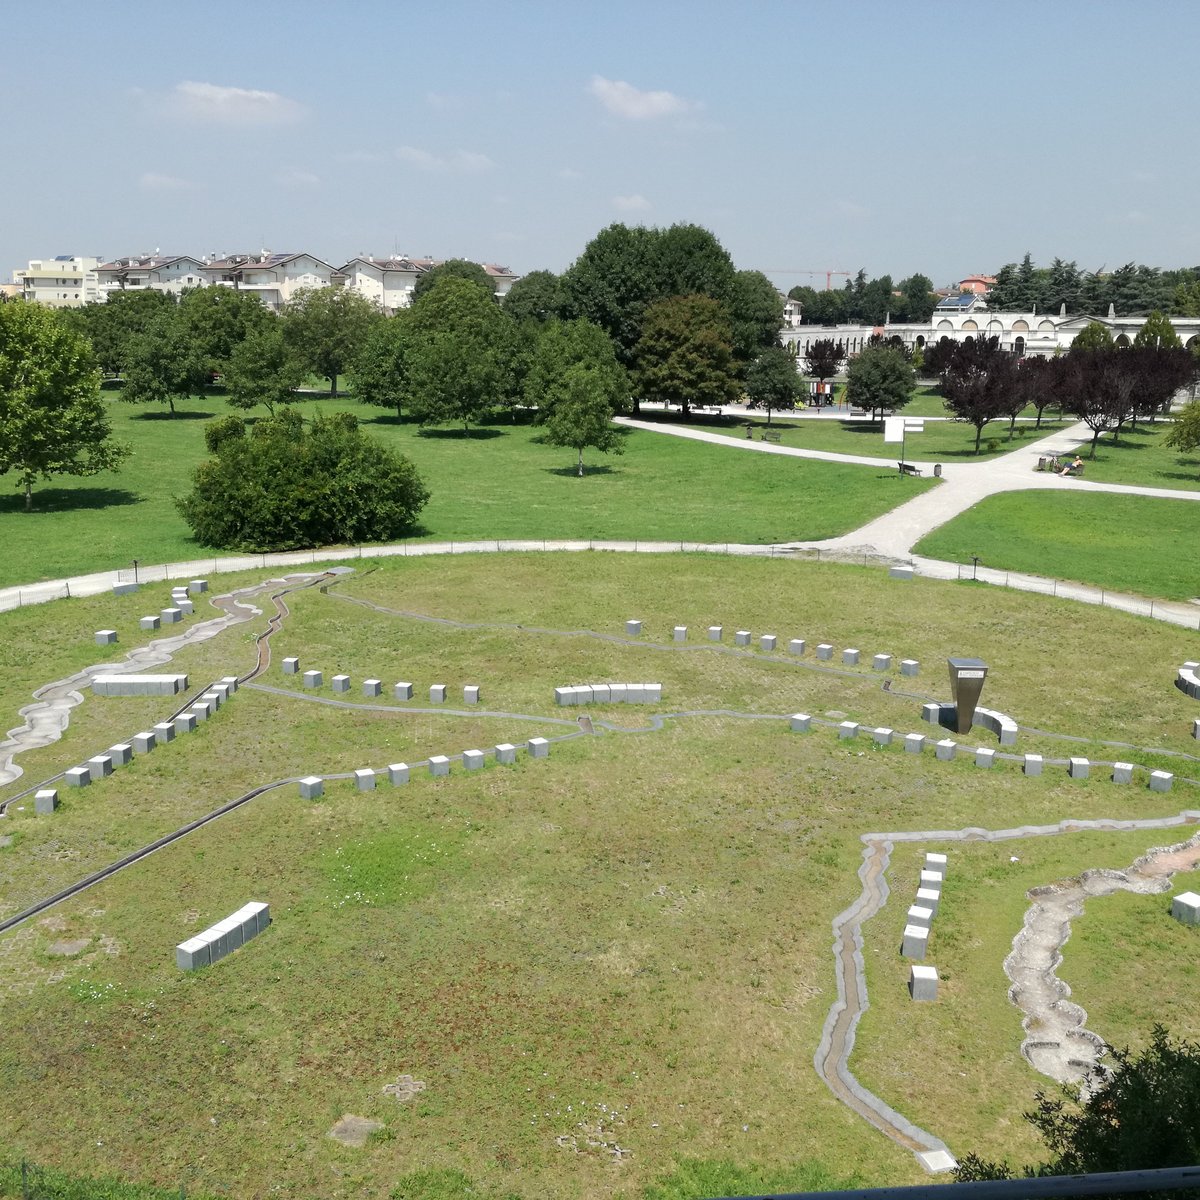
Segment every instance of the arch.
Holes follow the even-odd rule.
[[[1041,332],[1053,333],[1055,329],[1054,323],[1048,319],[1043,319],[1038,326],[1038,331]]]
[[[940,331],[953,331],[953,325],[949,320],[943,319],[938,323],[937,328]]]
[[[1012,329],[1013,333],[1020,332],[1028,332],[1030,327],[1024,319],[1019,318],[1013,322]]]
[[[1200,346],[1200,335],[1194,335],[1188,339],[1185,344],[1185,348],[1191,350],[1195,350],[1197,346]]]
[[[1026,343],[1025,338],[1021,336],[1016,336],[1014,343],[1014,350],[1018,358],[1024,358],[1026,351]]]
[[[972,319],[967,319],[963,324],[962,329],[965,331],[971,331],[978,332],[979,328],[978,324]]]
[[[1114,340],[1115,346],[1119,348],[1129,348],[1131,345],[1131,341],[1127,334],[1121,332]]]
[[[915,339],[915,345],[920,348],[924,348],[926,341],[924,335],[918,334]],[[1192,342],[1196,342],[1196,338],[1192,338]]]

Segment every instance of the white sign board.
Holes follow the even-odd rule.
[[[885,443],[900,443],[904,440],[905,426],[904,417],[885,417],[884,422],[884,435],[883,439]]]

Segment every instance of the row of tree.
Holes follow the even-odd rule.
[[[1068,314],[1105,315],[1111,306],[1117,315],[1145,313],[1157,310],[1178,316],[1200,316],[1200,267],[1164,271],[1140,264],[1128,263],[1110,272],[1081,270],[1075,262],[1055,258],[1048,268],[1035,267],[1028,252],[1019,264],[1010,262],[1000,269],[986,299],[988,310],[1059,313],[1064,307]]]
[[[861,268],[854,277],[848,278],[843,288],[819,291],[807,286],[794,287],[788,292],[789,298],[802,302],[802,324],[817,325],[854,324],[883,325],[887,319],[903,323],[924,323],[930,320],[937,300],[931,280],[925,275],[915,274],[895,284],[889,274],[871,280]]]

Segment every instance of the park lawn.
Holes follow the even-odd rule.
[[[983,566],[1087,583],[1112,590],[1177,600],[1200,597],[1200,502],[1114,494],[1027,491],[994,495],[924,537],[914,548],[915,554],[968,564],[976,555]]]
[[[1180,629],[1064,601],[927,580],[895,583],[881,570],[797,561],[584,553],[378,560],[330,589],[298,592],[273,651],[325,670],[363,675],[483,686],[482,710],[467,714],[336,709],[299,696],[276,664],[266,680],[287,696],[246,687],[203,727],[66,801],[52,820],[11,813],[0,858],[0,895],[9,909],[258,783],[566,732],[551,686],[603,676],[664,682],[662,712],[729,707],[760,716],[756,721],[708,711],[645,730],[646,709],[587,710],[625,730],[555,744],[548,762],[485,770],[363,793],[338,780],[315,805],[280,787],[0,940],[0,1079],[38,1102],[0,1110],[0,1146],[65,1170],[128,1175],[201,1193],[383,1196],[415,1170],[463,1171],[477,1196],[631,1196],[687,1158],[764,1165],[758,1192],[777,1190],[804,1161],[865,1183],[920,1182],[914,1160],[835,1103],[810,1066],[834,990],[828,923],[857,896],[862,832],[1166,813],[1195,803],[1182,779],[1170,797],[1048,771],[1038,778],[838,741],[831,728],[789,735],[789,711],[918,729],[921,700],[945,697],[945,654],[975,652],[991,664],[990,702],[1041,729],[1166,745],[1188,701],[1163,682],[1160,663],[1180,660],[1194,636]],[[852,1063],[865,1082],[909,1114],[906,1079],[920,1076],[911,1113],[958,1150],[1025,1151],[1019,1116],[1035,1080],[1014,1067],[1003,986],[967,994],[982,1016],[930,1051],[926,1030],[864,1024]],[[955,848],[939,938],[975,952],[973,913],[1005,913],[980,929],[979,978],[1008,946],[1025,887],[1055,873],[1132,860],[1113,841],[1040,841],[1038,866],[989,892],[990,847]],[[870,667],[846,671],[700,640],[710,623],[920,657],[924,667],[902,695],[883,691]],[[271,902],[273,927],[217,968],[185,977],[172,966],[171,946],[253,897]],[[197,678],[243,670],[259,619],[187,650],[179,658]],[[142,721],[141,702],[87,700],[59,749],[63,766],[111,734],[114,712]],[[361,1153],[340,1148],[323,1135],[344,1111],[380,1119],[386,1129]],[[24,638],[58,654],[58,612],[80,602],[58,602],[19,614]],[[895,896],[878,923],[892,921],[916,860],[910,847],[896,853]],[[427,1084],[412,1104],[399,1105],[381,1092],[402,1073]],[[123,612],[126,598],[101,597],[85,623]],[[873,1003],[892,1004],[888,980],[870,961]],[[78,958],[50,957],[53,942],[90,939]],[[613,641],[633,614],[645,622],[637,644]],[[587,1135],[634,1152],[619,1164]],[[1059,655],[1070,661],[1078,686],[1063,691]],[[368,611],[343,594],[407,614]],[[689,625],[688,643],[670,641],[675,624]],[[978,1101],[991,1079],[1009,1088]],[[448,1174],[430,1196],[454,1195]],[[1136,637],[1138,655],[1110,653]]]
[[[916,480],[897,481],[892,473],[851,465],[785,462],[765,456],[727,454],[719,448],[628,431],[623,456],[587,456],[587,475],[576,478],[573,451],[543,445],[537,428],[506,419],[463,435],[461,430],[420,430],[417,426],[343,398],[305,400],[295,406],[306,415],[343,409],[359,415],[370,434],[412,458],[433,496],[421,516],[421,537],[436,540],[511,539],[588,539],[766,543],[837,536],[867,522],[932,483]],[[0,499],[0,586],[130,566],[131,560],[156,564],[205,557],[213,552],[194,543],[173,502],[190,487],[190,473],[205,456],[203,429],[206,420],[226,415],[220,397],[201,398],[174,417],[123,404],[113,395],[111,406],[115,435],[134,449],[121,471],[84,479],[60,478],[34,491],[36,511],[26,515],[16,490]]]
[[[1103,434],[1096,444],[1095,458],[1091,458],[1090,440],[1080,442],[1078,453],[1085,459],[1085,478],[1090,480],[1171,489],[1200,490],[1200,450],[1182,452],[1164,445],[1164,439],[1171,426],[1171,422],[1161,420],[1154,423],[1140,423],[1136,429],[1123,429],[1115,440],[1111,434]]]

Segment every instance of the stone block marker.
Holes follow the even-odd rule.
[[[763,634],[760,638],[760,648],[766,652],[774,652],[777,648],[777,636],[772,634]]]
[[[413,684],[410,682],[398,682],[393,685],[393,696],[395,700],[406,701],[411,700],[413,696]]]
[[[673,628],[673,642],[686,642],[687,638],[688,627],[680,625]]]
[[[221,678],[220,683],[226,686],[230,694],[235,693],[238,689],[240,685],[239,676],[226,676]]]
[[[626,701],[627,697],[627,685],[620,683],[611,683],[609,686],[610,702],[615,703],[621,703]]]
[[[478,705],[480,701],[480,685],[465,685],[463,690],[464,696],[464,703],[467,705]]]
[[[935,745],[936,758],[941,761],[952,761],[955,757],[957,745],[952,739],[945,739],[938,741]]]
[[[76,787],[84,787],[90,785],[92,778],[90,767],[86,766],[78,766],[67,770],[64,774],[65,783],[69,786]]]
[[[91,757],[88,761],[88,765],[93,783],[113,773],[113,763],[111,757],[106,754]]]
[[[790,731],[795,732],[810,732],[812,725],[812,717],[807,714],[798,713],[790,715],[789,722]]]
[[[178,607],[169,607],[162,609],[160,613],[163,625],[178,623],[182,621],[183,613]]]
[[[861,726],[858,723],[847,720],[842,722],[838,726],[838,738],[843,740],[857,738]]]
[[[179,944],[175,947],[176,965],[182,970],[191,970],[213,965],[221,959],[247,943],[270,925],[269,907],[266,903],[252,902],[245,905],[235,913]]]
[[[1032,754],[1028,753],[1024,755],[1023,768],[1024,774],[1028,776],[1040,776],[1043,772],[1043,756],[1039,754]]]
[[[547,739],[543,738],[530,738],[527,744],[529,756],[533,758],[543,758],[548,757],[549,751],[549,743]]]
[[[804,656],[806,648],[806,643],[804,639],[791,639],[788,643],[788,653],[797,656]]]
[[[1193,892],[1184,892],[1173,897],[1171,907],[1171,916],[1176,920],[1187,925],[1200,925],[1200,896]]]
[[[938,975],[936,967],[913,964],[910,969],[909,991],[912,1000],[916,1002],[929,1002],[937,1000],[938,984]]]
[[[845,648],[842,653],[842,661],[843,665],[859,665],[860,653],[858,649],[852,648]]]
[[[346,674],[339,674],[332,677],[331,682],[332,690],[336,693],[345,693],[349,692],[351,684],[351,677]]]
[[[315,799],[324,796],[324,782],[321,777],[311,776],[299,780],[299,794],[302,799]]]
[[[39,815],[51,815],[58,806],[58,792],[56,788],[38,790],[35,795],[35,812]]]
[[[402,785],[409,782],[409,766],[404,763],[396,763],[388,766],[387,770],[389,783],[393,785]]]
[[[193,615],[195,610],[193,602],[189,599],[185,597],[174,601],[175,606],[179,608],[184,615]]]
[[[817,645],[816,650],[816,656],[818,660],[826,661],[831,660],[834,647],[830,644],[826,644],[822,643]]]
[[[752,638],[751,631],[741,630],[735,632],[735,645],[743,647],[750,645]]]
[[[1077,779],[1088,779],[1090,770],[1090,763],[1088,759],[1083,757],[1072,757],[1069,759],[1068,770],[1069,777]]]
[[[889,569],[889,579],[911,581],[913,577],[913,571],[911,567],[897,566],[891,566]]]
[[[381,696],[382,688],[382,681],[378,679],[367,679],[363,681],[362,690],[364,697],[371,698],[376,698]]]
[[[153,732],[155,736],[156,744],[165,744],[174,740],[176,732],[176,725],[171,721],[156,723],[153,727]]]
[[[872,664],[873,670],[883,672],[891,670],[893,659],[892,655],[883,653],[873,655]]]
[[[193,709],[181,714],[174,719],[174,728],[176,733],[187,733],[194,732],[198,724],[198,718]]]
[[[1193,719],[1192,730],[1192,737],[1195,739],[1200,740],[1200,718]]]
[[[1118,762],[1113,764],[1112,782],[1119,784],[1127,784],[1131,783],[1134,768],[1132,764]]]
[[[112,594],[115,596],[123,596],[136,593],[140,588],[140,584],[135,582],[119,582],[112,585]]]
[[[443,755],[433,756],[428,760],[428,769],[431,776],[438,777],[448,776],[450,771],[450,761],[448,757]]]
[[[497,763],[504,764],[514,764],[516,760],[516,748],[513,744],[498,744],[495,748],[495,756]]]
[[[907,909],[906,924],[930,928],[934,914],[933,910],[915,903]]]
[[[1171,788],[1174,778],[1173,773],[1162,770],[1155,770],[1150,773],[1149,786],[1150,790],[1158,792],[1168,792]]]
[[[925,735],[913,732],[904,736],[904,748],[907,753],[922,754],[927,740]]]
[[[102,646],[116,644],[118,641],[118,635],[117,631],[111,630],[99,630],[94,632],[94,639],[96,644]]]
[[[475,749],[464,751],[462,757],[464,767],[468,770],[476,770],[482,768],[485,762],[485,756],[483,751]]]
[[[916,904],[931,911],[936,917],[940,904],[940,890],[921,887],[916,891]]]
[[[356,789],[360,791],[365,791],[374,790],[376,786],[376,773],[373,769],[367,768],[354,770],[354,776]]]
[[[208,581],[203,579],[191,580],[187,588],[191,594],[206,593],[209,589]]]
[[[708,628],[708,637],[710,641],[719,642],[722,640],[723,632],[723,627],[719,625],[715,625]]]
[[[94,694],[109,697],[142,696],[171,696],[188,690],[188,676],[183,674],[143,675],[100,674],[93,677],[91,685]]]
[[[918,889],[925,889],[935,891],[940,895],[944,878],[942,872],[931,868],[923,868],[919,873]]]
[[[177,967],[182,970],[188,971],[211,965],[210,941],[206,937],[196,936],[178,944],[175,949]]]
[[[159,629],[161,625],[161,618],[156,615],[149,615],[139,618],[139,628],[143,631],[154,631]]]
[[[879,727],[872,731],[872,738],[875,743],[881,746],[887,746],[892,744],[894,734],[894,730],[884,727]]]
[[[572,703],[575,689],[571,687],[556,687],[554,690],[554,696],[556,705],[561,706],[566,706]]]
[[[114,745],[108,749],[107,754],[111,759],[114,767],[123,766],[127,765],[132,761],[133,753],[132,745],[123,743]]]
[[[911,925],[906,925],[903,931],[901,950],[902,956],[910,959],[923,960],[926,955],[930,931],[928,927]]]
[[[625,631],[627,636],[632,637],[637,637],[641,636],[642,630],[642,621],[633,619],[625,621]]]
[[[443,684],[432,684],[429,690],[429,697],[430,703],[444,703],[446,698],[447,686]]]
[[[299,657],[287,657],[282,660],[282,673],[286,675],[294,675],[299,673],[300,667],[300,661]]]
[[[907,676],[911,677],[919,675],[919,661],[910,659],[902,659],[900,665],[900,671],[902,676]]]
[[[980,747],[976,749],[974,760],[976,767],[988,769],[994,765],[996,750],[989,748]]]
[[[206,704],[198,702],[187,711],[191,714],[194,715],[198,723],[206,721],[211,712]]]
[[[323,685],[323,673],[318,670],[310,670],[304,672],[302,678],[304,688],[321,688]]]
[[[591,684],[592,698],[593,703],[610,703],[612,699],[610,684]]]
[[[136,754],[144,754],[148,753],[154,749],[157,743],[157,734],[153,731],[145,731],[137,733],[133,736],[131,744],[133,749]]]
[[[931,852],[926,852],[924,862],[924,869],[930,871],[938,872],[944,880],[948,869],[948,857],[945,853]]]

